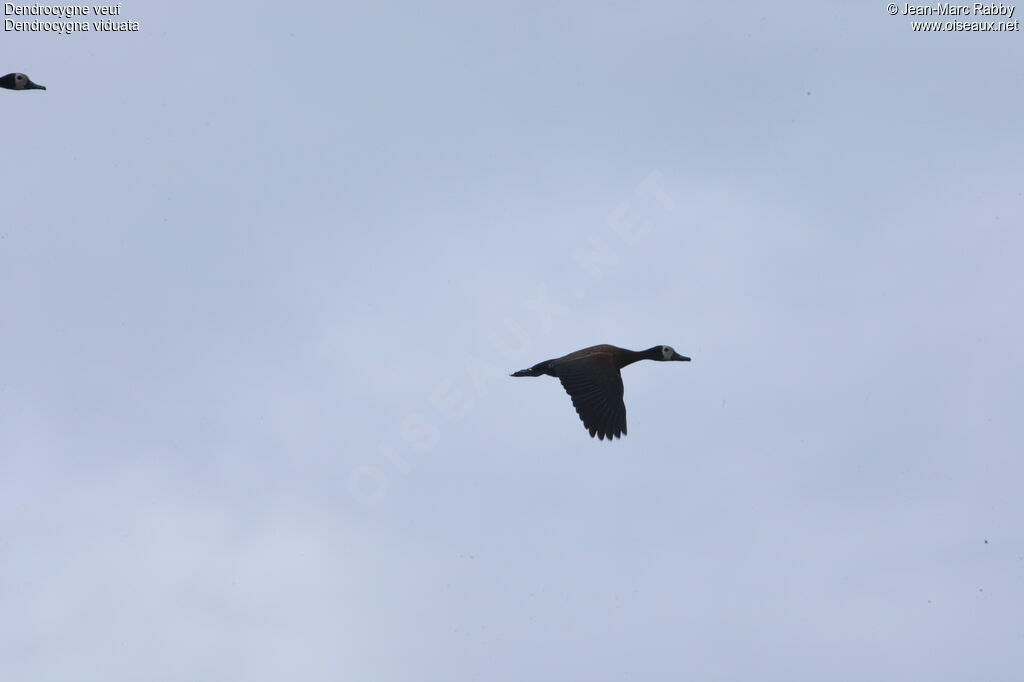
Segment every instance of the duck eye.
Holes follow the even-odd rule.
[[[24,76],[20,74],[16,76],[16,80],[20,80],[19,81],[24,79]]]

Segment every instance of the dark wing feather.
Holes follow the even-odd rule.
[[[615,367],[609,354],[595,354],[558,363],[556,373],[590,435],[610,439],[626,434],[626,413],[623,398],[624,388],[619,370]]]

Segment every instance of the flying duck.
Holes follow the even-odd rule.
[[[22,90],[35,89],[46,90],[45,86],[34,83],[28,76],[22,73],[10,73],[0,77],[0,87],[13,90]]]
[[[642,359],[662,361],[690,361],[689,357],[680,355],[669,346],[657,346],[641,351],[634,351],[605,344],[585,348],[558,358],[544,361],[529,368],[515,372],[510,376],[517,377],[548,375],[558,377],[591,437],[596,435],[599,439],[620,437],[627,434],[625,406],[623,400],[624,389],[620,369]]]

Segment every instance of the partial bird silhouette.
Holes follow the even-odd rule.
[[[515,372],[510,376],[517,377],[549,375],[559,378],[590,436],[596,436],[600,439],[621,437],[627,433],[625,406],[623,400],[624,389],[620,369],[642,359],[662,361],[690,361],[689,357],[680,355],[669,346],[655,346],[643,351],[634,351],[605,344],[582,349],[556,359],[546,360],[529,368]]]
[[[10,73],[0,77],[0,87],[13,90],[25,90],[34,89],[47,90],[44,86],[35,83],[26,75],[22,73]]]

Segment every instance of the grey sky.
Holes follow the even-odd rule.
[[[3,73],[22,70],[49,90],[0,93],[5,142],[0,240],[0,679],[31,681],[335,680],[396,681],[540,680],[1017,681],[1024,666],[1024,504],[1021,499],[1024,198],[1020,33],[918,33],[881,3],[696,4],[603,2],[482,7],[477,3],[251,5],[124,4],[123,16],[142,22],[139,34],[3,34]],[[637,348],[670,343],[693,363],[641,363],[624,370],[630,436],[610,444],[589,439],[556,379],[508,379],[508,372],[598,342]]]

